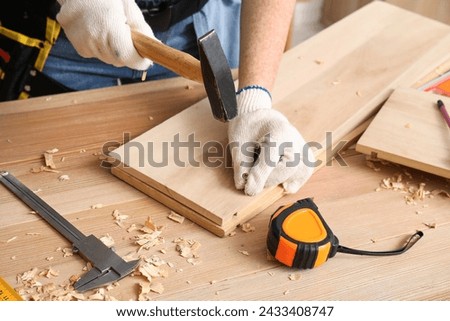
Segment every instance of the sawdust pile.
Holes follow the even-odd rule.
[[[119,210],[113,210],[112,215],[114,222],[128,233],[132,233],[131,240],[136,249],[122,258],[127,261],[140,259],[140,263],[134,272],[129,276],[136,280],[136,296],[139,301],[153,300],[155,294],[162,294],[164,290],[163,279],[169,276],[170,270],[174,268],[175,264],[166,261],[159,256],[150,253],[155,253],[154,248],[166,244],[162,234],[163,226],[157,226],[149,216],[143,224],[130,224],[125,221],[130,217]],[[83,274],[93,268],[88,261],[80,275],[73,275],[63,282],[56,282],[55,278],[59,277],[59,272],[50,267],[40,270],[36,267],[17,275],[17,285],[15,289],[24,300],[31,301],[82,301],[86,300],[113,301],[118,300],[109,293],[119,286],[119,281],[85,293],[80,293],[74,290],[73,285]],[[178,238],[173,241],[173,249],[191,265],[200,264],[199,250],[202,245],[197,241]],[[116,243],[110,234],[106,234],[99,239],[110,248]],[[57,248],[56,252],[65,257],[73,256],[73,250],[69,248]],[[160,254],[167,254],[167,249],[159,249]],[[178,218],[175,213],[171,213],[169,219]],[[179,267],[176,272],[183,271]]]
[[[415,183],[412,174],[407,169],[399,167],[402,171],[391,176],[382,179],[379,185],[375,190],[377,192],[388,190],[396,191],[404,195],[405,203],[409,205],[417,205],[417,201],[423,201],[427,199],[432,199],[439,195],[445,197],[450,198],[450,193],[442,189],[435,189],[431,190],[427,188],[427,184],[425,182]],[[366,165],[378,173],[382,168],[376,163],[383,165],[393,165],[392,163],[370,156],[366,156]]]

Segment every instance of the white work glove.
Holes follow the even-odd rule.
[[[62,27],[67,37],[77,51],[82,57],[89,58],[97,58],[106,63],[119,67],[125,66],[137,70],[147,70],[152,64],[151,60],[141,57],[134,47],[130,30],[133,29],[149,37],[154,38],[153,31],[146,22],[141,11],[134,0],[58,0],[61,8],[56,18],[59,23]]]
[[[256,86],[249,86],[237,92],[238,116],[229,122],[228,134],[233,164],[235,186],[239,190],[244,189],[245,193],[252,196],[261,192],[264,188],[282,184],[286,193],[296,193],[313,173],[315,160],[313,153],[298,131],[288,120],[285,116],[276,110],[272,109],[272,103],[270,93],[262,87]],[[253,152],[259,149],[259,155],[255,163]]]

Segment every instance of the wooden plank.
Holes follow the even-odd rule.
[[[438,58],[440,50],[433,51],[434,47],[442,48],[442,39],[446,39],[448,49],[450,27],[430,20],[387,4],[377,2],[367,6],[295,48],[285,54],[274,94],[274,106],[286,115],[308,141],[322,146],[315,151],[318,156],[355,129],[374,114],[399,83],[416,79],[423,74],[423,70],[411,66],[420,64],[420,59]],[[215,232],[219,226],[223,232],[217,235],[225,235],[229,230],[230,222],[236,225],[259,213],[261,209],[273,203],[273,199],[283,195],[280,187],[265,189],[261,194],[254,197],[245,196],[242,192],[235,190],[232,175],[232,168],[228,166],[226,125],[219,123],[212,118],[207,101],[203,100],[113,151],[113,156],[122,163],[122,167],[114,167],[112,172],[119,175],[124,172],[165,195],[161,199],[173,198],[191,213],[178,209],[182,215],[192,215],[192,211],[203,217],[205,222],[213,222]],[[219,167],[206,164],[210,153],[205,147],[211,144],[219,148],[219,155],[213,160],[218,161]],[[188,144],[177,150],[170,147],[180,146],[180,142]],[[212,224],[203,224],[205,228],[212,229]],[[191,139],[191,151],[187,146]],[[152,161],[161,163],[151,166]],[[407,79],[401,77],[408,73]],[[366,34],[360,33],[361,28]]]
[[[125,139],[130,139],[135,137],[172,116],[206,96],[203,86],[178,77],[171,79],[99,89],[6,102],[0,103],[0,141],[2,145],[2,152],[0,156],[0,166],[12,161],[40,159],[47,149],[59,148],[59,158],[68,153],[91,149],[99,149],[106,144],[123,144]],[[85,115],[83,119],[78,115]]]
[[[450,132],[447,125],[436,105],[437,100],[441,99],[445,104],[450,105],[450,99],[442,96],[413,89],[400,88],[394,91],[356,145],[356,150],[366,154],[375,153],[378,158],[387,160],[448,178],[450,178]]]

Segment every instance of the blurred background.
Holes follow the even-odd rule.
[[[382,0],[297,0],[295,15],[292,24],[290,37],[288,43],[288,48],[296,45],[312,36],[318,32],[372,1],[382,1]],[[402,8],[445,23],[450,25],[450,0],[383,0],[384,1]]]

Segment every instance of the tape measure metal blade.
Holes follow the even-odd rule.
[[[267,246],[270,253],[280,262],[288,266],[304,269],[317,267],[336,254],[338,245],[338,240],[334,235],[320,214],[317,207],[314,203],[311,198],[307,198],[296,202],[296,203],[281,207],[272,215],[269,225],[269,230],[267,240]]]
[[[0,277],[0,301],[23,301],[22,297],[5,281]]]

